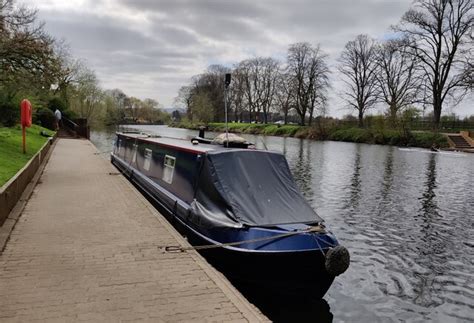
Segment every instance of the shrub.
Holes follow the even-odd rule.
[[[371,130],[360,128],[349,128],[347,129],[341,129],[337,130],[330,134],[329,138],[332,140],[341,141],[345,141],[361,143],[370,143],[374,140],[370,131]]]
[[[281,135],[288,136],[294,136],[299,129],[301,128],[300,126],[290,125],[284,125],[282,126],[277,128],[274,134],[274,135],[281,136]]]
[[[7,101],[2,101],[4,100],[0,101],[0,125],[6,126],[7,127],[11,127],[13,126],[20,121],[20,109],[13,102]]]
[[[56,109],[60,110],[63,114],[67,110],[67,106],[65,102],[61,99],[57,97],[52,97],[48,102],[47,106],[50,110],[55,111]]]
[[[278,126],[276,125],[268,125],[262,130],[263,134],[268,135],[275,135],[276,131],[278,130]]]
[[[245,133],[252,134],[258,134],[262,133],[262,131],[266,125],[264,124],[249,124],[244,130],[243,132]]]
[[[208,127],[210,131],[219,132],[225,131],[225,124],[221,123],[210,123],[209,122]]]
[[[408,145],[413,146],[428,148],[432,147],[434,143],[437,147],[448,147],[449,145],[447,139],[447,137],[443,135],[438,133],[428,132],[413,132]]]
[[[300,126],[297,130],[294,135],[294,137],[299,138],[305,139],[309,137],[310,135],[310,128],[308,127],[304,127]]]
[[[78,114],[75,111],[67,109],[63,111],[61,109],[62,116],[67,118],[68,119],[73,120],[78,118]]]
[[[47,108],[39,108],[35,111],[34,115],[34,119],[33,122],[51,130],[55,130],[55,124],[56,122],[54,112]]]
[[[237,133],[241,133],[242,132],[247,128],[248,124],[238,123],[229,123],[228,127],[229,131]],[[221,126],[224,128],[225,131],[225,124]]]

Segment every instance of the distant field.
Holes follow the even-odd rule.
[[[22,148],[22,134],[21,127],[17,126],[10,128],[0,127],[0,187],[4,184],[19,171],[44,144],[49,138],[39,135],[42,130],[53,136],[54,132],[36,125],[34,125],[30,128],[27,128],[26,135],[27,140],[26,141],[27,153],[23,155]]]

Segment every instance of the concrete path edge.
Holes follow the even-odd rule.
[[[252,318],[250,322],[271,322],[252,304],[229,282],[225,276],[212,266],[195,250],[188,251],[196,262],[205,272],[211,280],[215,282],[218,287],[226,294],[240,311],[248,318]],[[180,244],[183,247],[191,247],[188,241],[181,236],[173,227],[150,203],[121,173],[120,178],[126,185],[130,187],[133,192],[144,205],[166,229]],[[97,152],[97,154],[102,154],[90,141],[89,142]],[[108,161],[104,158],[104,162]]]

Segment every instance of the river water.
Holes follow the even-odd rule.
[[[326,141],[316,141],[268,136],[242,135],[260,148],[279,151],[285,154],[297,183],[306,198],[336,236],[341,244],[347,247],[351,254],[351,265],[348,271],[336,279],[322,302],[305,305],[307,310],[297,309],[301,320],[309,321],[360,322],[398,322],[402,321],[419,322],[431,321],[440,322],[465,322],[474,320],[474,154],[446,152],[434,153],[428,150]],[[141,130],[165,136],[187,138],[197,135],[195,131],[157,126],[133,126]],[[91,132],[91,141],[102,151],[111,151],[113,132]],[[274,319],[282,318],[271,313],[265,313]]]

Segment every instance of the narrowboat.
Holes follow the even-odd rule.
[[[349,265],[349,254],[346,248],[340,246],[334,235],[324,227],[324,223],[300,193],[292,176],[286,159],[281,153],[256,149],[250,144],[230,134],[211,140],[198,137],[188,140],[170,138],[130,132],[117,132],[111,162],[157,206],[163,211],[168,219],[209,262],[234,282],[286,293],[307,293],[313,297],[323,297],[336,276],[344,272]]]

